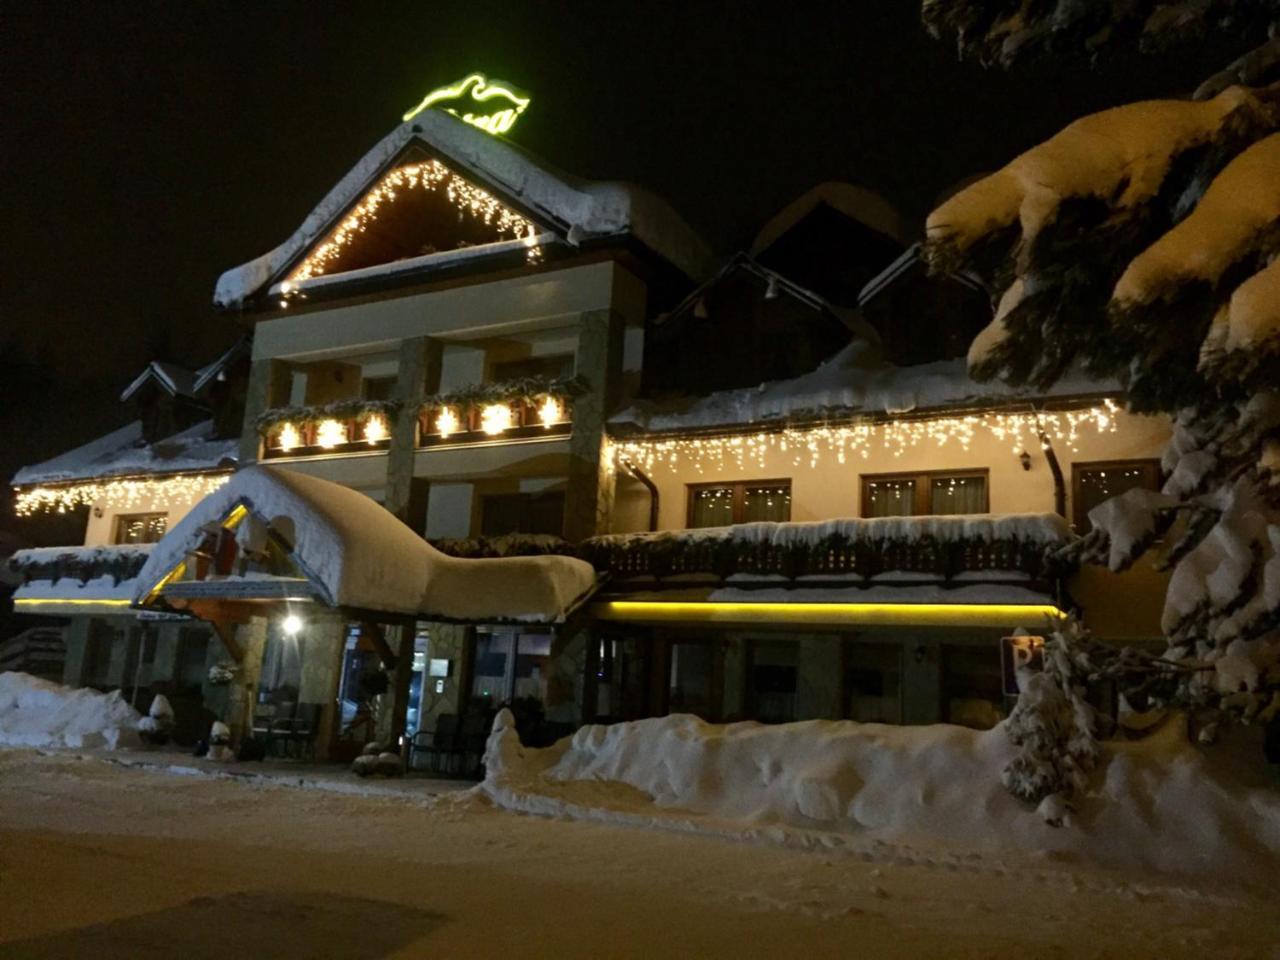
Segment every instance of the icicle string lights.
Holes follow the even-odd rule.
[[[156,478],[118,479],[69,484],[64,486],[39,486],[25,489],[15,488],[15,515],[30,516],[38,512],[64,513],[78,506],[96,504],[110,510],[161,509],[177,503],[192,503],[221,487],[229,478],[230,474],[191,474]]]
[[[448,200],[460,213],[479,219],[499,233],[514,239],[523,239],[528,249],[527,258],[532,263],[541,259],[537,228],[534,223],[507,207],[488,192],[467,182],[439,161],[433,159],[399,167],[387,173],[313,250],[280,287],[286,300],[297,293],[297,285],[309,279],[325,274],[328,268],[377,216],[381,206],[395,202],[399,191],[418,189],[433,191],[443,189]]]
[[[941,447],[953,441],[966,450],[980,432],[1010,444],[1015,456],[1028,446],[1042,447],[1041,435],[1074,451],[1080,430],[1090,426],[1100,433],[1115,432],[1118,406],[1108,398],[1101,407],[1057,412],[1007,413],[990,412],[959,417],[855,423],[841,426],[788,427],[778,430],[724,436],[629,440],[615,440],[612,447],[615,466],[630,461],[646,471],[661,467],[674,471],[686,461],[700,474],[708,467],[719,471],[731,466],[739,470],[751,463],[764,469],[766,456],[776,453],[791,455],[796,466],[816,467],[822,455],[834,456],[839,464],[855,453],[865,459],[875,450],[886,450],[896,457],[913,448],[928,444]]]

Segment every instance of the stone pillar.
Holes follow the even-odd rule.
[[[178,624],[169,622],[152,623],[148,642],[154,645],[154,653],[151,669],[152,682],[164,682],[176,680],[180,628]],[[221,642],[215,638],[210,645],[216,644],[221,648]]]
[[[344,621],[336,615],[317,615],[306,623],[300,636],[302,647],[302,666],[299,696],[299,703],[320,704],[315,750],[316,760],[326,760],[338,736],[340,719],[337,708],[338,685],[340,681],[345,638]]]
[[[429,659],[442,659],[450,661],[450,672],[448,677],[440,678],[424,677],[424,686],[419,715],[419,729],[432,729],[439,716],[443,714],[460,714],[465,702],[463,685],[470,682],[465,666],[474,628],[457,624],[431,623],[428,627],[428,642],[427,655]],[[441,688],[437,693],[437,684]]]
[[[588,660],[588,630],[575,630],[567,633],[558,631],[553,638],[548,665],[548,680],[545,710],[547,719],[552,722],[578,724],[583,722],[584,695]],[[594,685],[595,677],[593,672],[591,696],[594,707]]]
[[[397,658],[396,667],[390,672],[388,689],[381,699],[377,721],[377,739],[394,751],[405,732],[413,667],[415,632],[415,621],[410,619],[405,622],[385,628],[385,639]]]
[[[206,676],[202,691],[205,704],[231,728],[233,740],[238,743],[251,727],[253,711],[260,679],[266,642],[268,621],[265,617],[254,617],[246,624],[225,627],[235,631],[235,639],[243,653],[239,666],[239,674],[236,681],[227,686],[215,686],[209,683]],[[215,635],[208,646],[206,661],[209,665],[231,658],[222,640]]]
[[[402,405],[391,425],[391,438],[388,452],[385,497],[386,508],[421,534],[425,529],[427,481],[414,479],[418,416],[423,397],[438,392],[441,376],[443,343],[428,336],[401,341],[395,397]]]
[[[261,440],[257,427],[258,416],[270,408],[287,402],[291,373],[288,363],[274,359],[264,358],[254,360],[251,365],[245,400],[245,415],[240,444],[239,465],[244,466],[258,460],[261,450]]]
[[[902,723],[907,724],[928,724],[940,722],[942,718],[942,661],[940,644],[935,640],[921,640],[911,639],[904,641],[902,661]]]
[[[63,684],[73,688],[82,686],[85,682],[88,663],[89,643],[92,619],[86,615],[72,618],[63,633],[66,654],[64,659]]]
[[[796,719],[840,719],[842,715],[841,704],[841,691],[843,676],[842,636],[837,635],[811,635],[798,640],[796,710]]]
[[[136,664],[135,649],[136,641],[130,629],[130,621],[113,617],[111,621],[112,639],[106,683],[108,687],[117,688],[132,685],[134,668]]]
[[[624,334],[623,318],[613,310],[589,311],[581,315],[575,373],[585,381],[586,392],[574,400],[569,464],[565,503],[564,536],[572,542],[606,531],[612,489],[611,468],[603,456],[605,421],[615,405],[620,392]]]

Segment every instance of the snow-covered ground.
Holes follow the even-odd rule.
[[[564,806],[551,817],[520,816],[495,805],[493,785],[439,796],[384,782],[366,793],[335,792],[317,780],[176,776],[164,769],[122,765],[118,755],[0,750],[0,955],[7,957],[368,957],[777,957],[1263,957],[1277,957],[1280,929],[1272,895],[1220,877],[1189,877],[1098,865],[1077,852],[986,848],[956,836],[948,847],[926,837],[824,841],[832,832],[719,820],[667,808],[645,825],[569,819],[590,810],[642,809],[649,800],[639,788],[615,782],[563,782],[581,811]],[[594,747],[571,762],[577,776],[605,755]],[[697,789],[714,792],[714,767]],[[1005,811],[989,810],[973,818],[997,820]],[[975,794],[978,809],[987,803],[985,787]]]

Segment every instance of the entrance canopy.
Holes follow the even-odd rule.
[[[552,623],[561,621],[595,590],[595,572],[589,564],[573,558],[556,556],[472,560],[448,557],[430,546],[420,536],[365,494],[326,480],[273,467],[253,466],[236,473],[227,484],[204,499],[158,543],[138,575],[133,600],[135,606],[177,608],[262,601],[311,600],[336,608],[464,622]]]

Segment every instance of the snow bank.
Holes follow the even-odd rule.
[[[378,503],[360,492],[317,477],[259,464],[236,473],[226,485],[197,504],[157,545],[139,575],[134,601],[141,604],[159,582],[200,544],[209,525],[217,525],[240,503],[290,545],[295,563],[322,592],[328,604],[454,620],[541,622],[559,621],[595,587],[594,568],[579,559],[561,556],[464,559],[449,557],[437,550]]]
[[[1067,829],[1055,829],[1004,790],[999,774],[1018,751],[1000,727],[982,733],[955,726],[902,727],[828,720],[768,726],[751,722],[713,726],[687,714],[584,729],[548,749],[520,747],[509,713],[501,712],[485,753],[487,777],[481,789],[501,807],[545,815],[565,815],[639,825],[688,827],[690,820],[722,833],[728,820],[742,832],[805,830],[836,834],[828,845],[892,843],[921,848],[1038,853],[1058,851],[1078,854],[1102,863],[1171,872],[1272,876],[1280,861],[1280,794],[1241,778],[1229,753],[1199,752],[1175,723],[1142,742],[1108,744],[1079,811],[1069,817]]]
[[[73,689],[23,673],[0,673],[0,745],[30,747],[115,748],[139,746],[137,729],[141,716],[121,698],[119,691],[103,694],[91,689]]]

